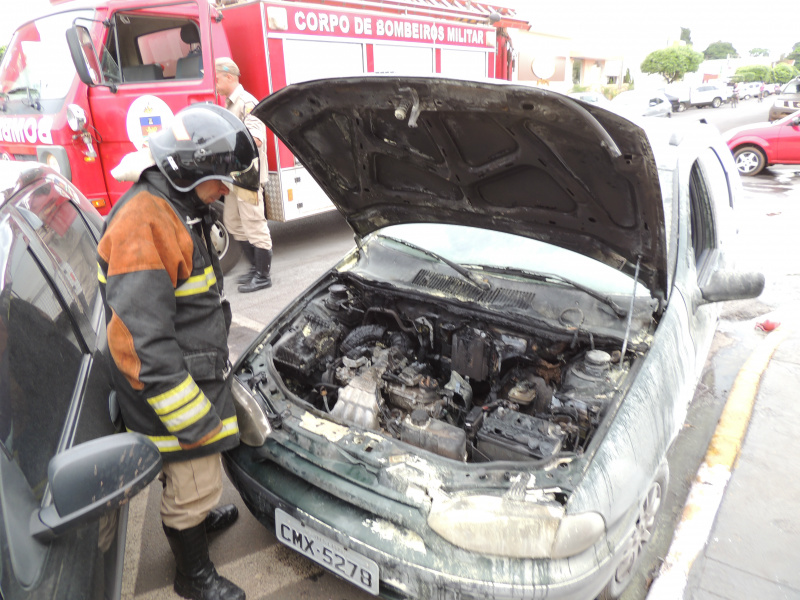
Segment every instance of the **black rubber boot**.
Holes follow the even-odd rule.
[[[209,557],[205,522],[186,530],[177,530],[163,525],[168,541],[176,560],[176,574],[173,587],[176,593],[182,597],[192,600],[245,600],[246,596],[243,590],[225,578],[219,575]]]
[[[238,518],[238,508],[233,504],[228,504],[213,509],[209,512],[204,522],[206,530],[208,534],[226,529],[232,525]]]
[[[243,253],[250,263],[250,267],[248,271],[237,279],[237,284],[245,284],[251,281],[256,274],[255,255],[255,247],[247,241],[243,241],[241,242]]]
[[[270,275],[272,256],[272,250],[267,250],[255,247],[255,259],[256,273],[248,283],[238,286],[239,293],[247,293],[256,291],[262,289],[271,287],[272,284]]]

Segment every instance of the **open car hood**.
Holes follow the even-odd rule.
[[[514,233],[571,249],[632,274],[640,263],[640,279],[655,296],[664,297],[666,285],[666,253],[663,206],[655,160],[645,132],[638,125],[598,107],[587,107],[563,95],[519,85],[441,79],[366,76],[313,81],[289,86],[264,99],[252,113],[267,124],[307,168],[360,237],[387,225],[412,222],[454,223]]]

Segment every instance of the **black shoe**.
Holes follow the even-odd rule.
[[[229,527],[237,520],[239,513],[238,508],[232,503],[212,509],[209,513],[204,521],[206,531],[208,534],[223,530]]]
[[[208,543],[205,522],[196,526],[185,530],[177,530],[163,525],[168,541],[176,560],[176,573],[173,586],[176,593],[182,597],[192,600],[246,600],[244,591],[227,579],[218,574],[208,555]]]
[[[255,248],[252,244],[245,240],[240,242],[241,244],[243,253],[250,264],[251,265],[248,271],[237,279],[237,284],[244,284],[249,282],[255,275],[257,271],[255,264]]]
[[[247,293],[271,287],[272,284],[270,274],[271,269],[272,251],[259,248],[255,248],[255,264],[256,272],[249,282],[241,285],[237,288],[240,293]]]
[[[255,266],[251,266],[249,270],[244,274],[237,278],[237,284],[245,284],[251,281],[256,275],[257,271]]]

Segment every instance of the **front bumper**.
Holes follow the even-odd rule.
[[[241,446],[223,455],[229,476],[251,512],[267,528],[274,531],[274,510],[280,508],[315,531],[376,562],[380,570],[380,595],[385,598],[407,598],[441,600],[493,599],[535,600],[539,599],[588,600],[595,598],[613,574],[616,564],[604,540],[576,557],[560,560],[509,559],[466,551],[447,542],[428,527],[424,516],[415,508],[338,478],[334,495],[311,483],[318,478],[331,480],[332,475],[286,451],[288,460],[302,461],[302,466],[292,464],[292,470],[303,474],[303,479],[272,461],[263,459],[263,449]]]

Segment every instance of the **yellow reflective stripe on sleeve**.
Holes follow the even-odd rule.
[[[203,274],[190,277],[183,283],[175,289],[175,297],[181,297],[199,294],[206,292],[217,282],[212,266],[208,266],[205,270]]]
[[[156,413],[160,416],[178,409],[192,401],[201,392],[189,374],[182,383],[168,391],[156,396],[152,397],[147,400]]]
[[[107,282],[106,278],[99,263],[97,263],[98,272],[97,276],[100,283],[106,284]]]
[[[145,436],[155,443],[160,452],[164,453],[178,451],[182,449],[177,436]],[[208,446],[226,437],[239,433],[238,423],[235,416],[222,421],[223,425],[221,431],[215,436],[204,443],[203,446]]]
[[[219,440],[239,432],[238,423],[236,416],[234,416],[222,421],[223,426],[220,432],[215,436],[206,442],[204,445],[209,445]]]
[[[173,436],[146,436],[154,442],[160,452],[164,453],[169,452],[177,451],[181,450],[181,447],[177,437]]]
[[[167,428],[168,431],[173,432],[181,430],[195,423],[211,410],[212,406],[202,391],[199,396],[186,407],[169,414],[167,417],[162,417],[162,421]]]

